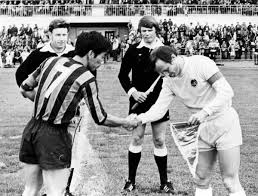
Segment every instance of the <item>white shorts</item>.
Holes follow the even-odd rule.
[[[242,143],[242,133],[239,120],[239,117],[237,113],[234,108],[230,107],[230,108],[222,113],[216,117],[203,123],[199,126],[200,136],[199,135],[198,145],[199,151],[208,151],[216,149],[217,150],[225,150],[229,149],[233,147],[240,146]]]

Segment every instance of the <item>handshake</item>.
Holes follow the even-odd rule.
[[[132,130],[138,127],[138,125],[141,125],[142,123],[140,119],[136,117],[138,116],[135,114],[130,114],[129,116],[125,118],[125,122],[123,126],[121,126],[129,131],[133,131]]]

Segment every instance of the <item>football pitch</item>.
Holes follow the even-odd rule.
[[[21,195],[23,188],[23,176],[21,170],[23,166],[18,160],[18,154],[22,131],[27,122],[30,118],[32,111],[32,102],[23,98],[20,94],[15,82],[15,69],[0,69],[0,85],[1,89],[0,104],[0,163],[5,163],[0,168],[0,196],[10,196]],[[220,69],[231,85],[234,91],[233,105],[239,114],[243,135],[243,144],[241,148],[241,157],[240,180],[248,196],[258,196],[258,92],[258,67],[250,66],[246,66],[244,62],[235,62],[233,63],[226,63]],[[94,126],[96,127],[87,132],[89,141],[96,156],[100,159],[107,177],[106,181],[103,185],[105,191],[104,196],[119,196],[124,185],[128,173],[127,160],[127,156],[131,133],[121,128],[111,128]],[[128,102],[127,95],[122,89],[117,78],[120,64],[116,63],[108,63],[99,70],[97,79],[99,84],[100,98],[107,113],[123,117],[127,117],[128,107]],[[159,193],[159,181],[158,170],[153,157],[153,145],[150,128],[147,126],[144,142],[141,161],[138,168],[136,180],[137,190],[129,194],[135,196],[154,196],[163,195]],[[166,140],[168,151],[168,176],[177,191],[185,191],[190,195],[194,195],[194,183],[187,166],[175,145],[168,128]],[[187,120],[189,116],[187,109],[175,98],[170,106],[170,114],[171,122],[182,121]],[[222,183],[218,166],[216,166],[212,180],[213,196],[227,196],[226,191]],[[86,174],[90,178],[90,174]]]

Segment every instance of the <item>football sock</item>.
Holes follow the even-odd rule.
[[[129,180],[133,183],[135,183],[135,180],[137,168],[139,164],[141,156],[142,146],[136,146],[130,145],[128,153],[128,159],[129,171],[129,175],[128,180]]]
[[[154,155],[155,161],[158,167],[160,178],[161,185],[167,183],[168,179],[167,178],[167,149],[166,147],[162,149],[160,149],[154,148]]]
[[[196,196],[212,196],[212,189],[210,186],[208,189],[204,189],[196,188],[195,195]]]
[[[246,194],[244,190],[241,190],[241,191],[233,193],[230,193],[229,196],[246,196]]]

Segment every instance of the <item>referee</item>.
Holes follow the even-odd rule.
[[[141,42],[131,45],[125,54],[123,59],[118,77],[123,88],[129,97],[130,105],[129,113],[141,114],[145,112],[154,104],[158,97],[162,86],[162,79],[159,79],[152,92],[147,96],[145,92],[149,89],[159,76],[159,74],[152,70],[152,64],[150,60],[150,52],[155,48],[163,45],[163,44],[158,37],[159,29],[158,23],[152,16],[145,16],[140,19],[138,26],[138,30],[141,34],[142,38]],[[154,147],[153,151],[154,153],[154,158],[158,168],[160,179],[160,191],[166,193],[174,193],[174,189],[172,183],[168,181],[167,172],[167,150],[165,142],[165,136],[169,118],[168,109],[163,116],[151,123]],[[135,181],[137,169],[141,156],[142,147],[146,125],[143,125],[134,130],[130,144],[128,154],[128,164],[129,170],[128,179],[124,187],[124,191],[130,192],[136,188]],[[140,105],[136,108],[132,107],[137,103]],[[132,78],[128,77],[132,71]]]

